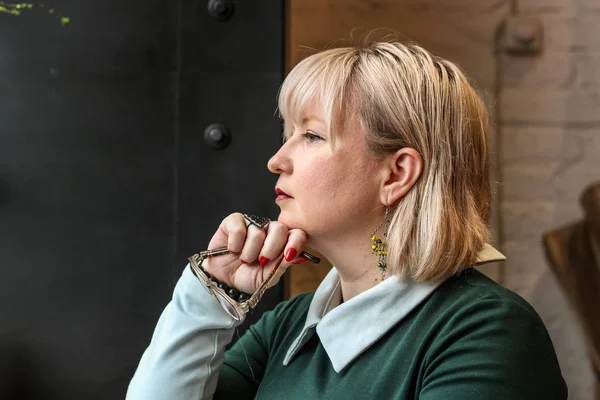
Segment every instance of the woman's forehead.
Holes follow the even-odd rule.
[[[281,115],[286,119],[289,119],[299,123],[313,119],[325,121],[326,119],[325,111],[323,103],[317,96],[311,99],[293,99],[296,101],[289,101],[285,108],[279,111],[285,111],[285,115]]]
[[[320,103],[315,101],[305,107],[296,114],[298,119],[297,123],[301,125],[306,125],[310,123],[319,123],[324,125],[328,125],[327,117],[326,116],[323,107]]]

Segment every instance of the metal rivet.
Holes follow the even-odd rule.
[[[214,148],[220,150],[224,149],[228,146],[231,141],[231,135],[228,129],[224,125],[219,123],[209,125],[204,132],[204,137],[205,143]]]
[[[231,18],[234,12],[234,5],[233,1],[229,0],[209,0],[207,7],[210,15],[214,18],[220,21],[225,21]]]

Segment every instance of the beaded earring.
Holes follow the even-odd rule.
[[[377,266],[380,270],[382,275],[380,280],[383,282],[385,278],[387,266],[387,236],[389,225],[389,212],[390,208],[388,204],[386,206],[384,218],[378,226],[371,235],[372,245],[372,253],[378,255],[378,262]],[[382,226],[384,226],[383,236],[384,238],[382,241],[379,237],[375,235]]]

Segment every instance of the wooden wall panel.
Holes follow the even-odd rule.
[[[488,105],[494,105],[495,95],[496,61],[494,55],[494,38],[498,27],[508,14],[510,9],[509,0],[329,0],[286,0],[286,69],[290,69],[305,57],[325,48],[342,46],[352,36],[359,39],[372,30],[384,28],[377,36],[381,37],[384,32],[396,32],[401,40],[416,42],[435,54],[456,62],[469,74],[483,93]],[[331,267],[327,262],[317,266],[308,264],[293,266],[287,278],[286,291],[289,296],[315,289]],[[482,267],[483,272],[500,282],[500,266],[492,264]],[[492,220],[493,236],[498,237],[496,206]],[[491,115],[494,121],[494,110],[490,109]]]

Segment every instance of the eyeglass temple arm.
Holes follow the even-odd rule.
[[[281,254],[276,261],[277,261],[276,266],[272,270],[264,281],[249,299],[248,304],[250,308],[254,308],[259,302],[281,266],[281,262],[283,259],[283,254]],[[198,253],[202,260],[212,256],[217,256],[230,253],[226,246],[216,249],[208,250]],[[304,251],[300,254],[310,261],[317,264],[321,261],[319,258],[307,252]]]
[[[230,253],[227,247],[221,247],[219,248],[210,250],[206,250],[199,253],[199,255],[205,259],[210,256],[217,256],[226,254]],[[305,251],[303,251],[300,255],[306,258],[311,262],[317,264],[321,263],[321,259]]]

